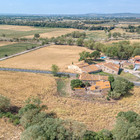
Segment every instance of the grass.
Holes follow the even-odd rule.
[[[65,80],[61,79],[58,79],[57,82],[57,90],[61,97],[62,96],[66,96],[65,86],[66,86]]]
[[[140,79],[132,74],[123,72],[121,72],[120,76],[132,81],[140,81]]]
[[[24,43],[17,43],[15,44],[14,44],[3,46],[0,47],[0,58],[11,55],[24,51],[28,49],[32,49],[30,48],[37,46],[36,44]]]
[[[99,75],[97,74],[104,76],[115,76],[112,74],[108,73],[101,71],[102,72],[94,73],[92,74],[97,75]]]
[[[86,40],[87,39],[100,40],[107,39],[107,36],[105,32],[103,31],[88,31],[86,32],[87,34]]]
[[[36,50],[13,58],[0,62],[0,67],[6,67],[19,68],[32,69],[47,70],[51,70],[51,68],[52,64],[53,64],[57,65],[60,69],[61,72],[65,71],[68,72],[73,72],[68,70],[68,66],[73,63],[78,62],[79,57],[79,53],[85,50],[86,51],[91,51],[87,49],[88,48],[74,46],[54,45],[47,47]]]

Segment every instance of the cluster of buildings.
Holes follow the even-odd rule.
[[[134,70],[140,69],[140,56],[135,56],[133,59],[134,66]]]
[[[112,74],[118,74],[120,69],[120,66],[118,64],[110,63],[112,62],[106,63],[93,64],[89,65],[89,64],[82,61],[81,62],[68,66],[68,69],[70,69],[79,74],[79,76],[78,78],[85,83],[89,83],[90,85],[90,86],[83,88],[78,88],[74,89],[78,92],[78,89],[81,93],[82,92],[89,94],[96,94],[100,93],[101,94],[105,94],[103,95],[107,94],[110,89],[111,88],[110,83],[108,80],[108,76],[102,76],[98,74],[97,75],[95,74],[91,74],[93,73],[97,73],[102,71],[105,72]]]

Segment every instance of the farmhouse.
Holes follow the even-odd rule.
[[[134,68],[137,69],[135,70],[140,69],[140,56],[136,56],[133,58],[134,62]]]
[[[99,72],[102,70],[95,65],[94,64],[90,65],[89,64],[82,61],[80,62],[79,63],[68,66],[68,69],[70,69],[76,72],[81,74],[82,73],[94,73]]]
[[[98,95],[106,95],[110,89],[111,85],[110,87],[110,82],[108,80],[108,76],[95,75],[84,73],[82,73],[79,77],[79,79],[83,81],[84,83],[87,82],[91,85],[89,87],[81,88],[75,88],[76,92],[81,93],[89,94]]]
[[[110,62],[108,63],[100,63],[96,65],[97,67],[102,69],[102,71],[113,74],[117,74],[118,75],[120,69],[120,65],[119,64],[115,64]]]

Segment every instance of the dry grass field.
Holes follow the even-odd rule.
[[[53,45],[45,48],[44,48],[19,56],[9,59],[0,62],[0,67],[4,67],[19,68],[32,69],[49,70],[51,69],[52,64],[55,64],[59,66],[61,72],[62,71],[68,71],[67,68],[68,65],[72,64],[72,62],[78,62],[79,57],[79,53],[85,50],[87,51],[91,51],[83,47],[71,46],[63,46],[65,45],[59,46]]]
[[[76,31],[81,31],[81,32],[84,30],[72,29],[61,29],[57,28],[59,29],[46,33],[41,33],[40,36],[42,38],[49,38],[56,37],[70,33]],[[27,38],[32,38],[35,36],[33,35],[29,36],[24,36]]]
[[[83,123],[87,125],[88,129],[96,131],[103,129],[112,129],[115,122],[115,116],[121,111],[126,111],[131,110],[135,111],[140,114],[140,88],[135,87],[133,91],[132,90],[133,95],[128,97],[126,97],[119,101],[114,104],[108,103],[100,104],[102,103],[96,102],[88,102],[70,98],[55,96],[56,90],[56,82],[54,78],[52,76],[46,75],[22,73],[6,72],[0,72],[0,93],[5,96],[6,96],[11,99],[12,105],[21,106],[22,106],[24,102],[22,102],[28,98],[28,97],[39,96],[45,105],[46,104],[48,107],[48,111],[52,111],[56,113],[58,117],[62,118],[63,119],[69,119],[76,120]],[[7,126],[4,128],[8,130]]]
[[[7,45],[15,44],[17,42],[10,42],[0,41],[0,47]]]
[[[15,126],[7,121],[9,120],[5,118],[2,119],[0,119],[0,140],[19,140],[20,139],[21,131],[22,133],[22,129],[19,125],[19,127]]]
[[[22,31],[29,31],[38,30],[36,28],[28,26],[23,26],[9,25],[0,25],[0,31],[1,29],[4,30],[9,30]]]

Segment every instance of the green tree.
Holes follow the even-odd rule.
[[[76,42],[77,46],[83,46],[84,42],[84,39],[82,38],[78,38]]]
[[[117,140],[139,140],[140,138],[140,115],[139,115],[136,113],[132,111],[127,111],[129,112],[120,112],[117,116],[116,124],[114,129],[113,130],[114,139]]]
[[[40,38],[40,35],[39,34],[35,34],[34,37],[35,38]]]
[[[136,48],[133,53],[133,57],[134,56],[140,55],[140,48]]]
[[[122,96],[127,95],[125,94],[129,94],[129,90],[133,88],[134,84],[131,82],[130,82],[127,80],[123,78],[119,77],[117,77],[114,82],[113,81],[111,85],[112,89],[112,90],[109,94],[110,97],[114,99],[118,99]]]
[[[85,62],[90,55],[90,53],[85,51],[84,51],[80,53],[79,52],[80,57],[79,61],[82,61],[83,59]]]
[[[71,80],[71,87],[72,89],[77,88],[79,88],[83,86],[83,82],[82,81],[78,79],[73,79],[75,80]]]
[[[90,54],[90,58],[94,58],[95,60],[101,56],[99,55],[101,55],[99,51],[95,51]]]
[[[53,64],[51,68],[53,75],[56,76],[59,70],[59,67],[58,66]]]

